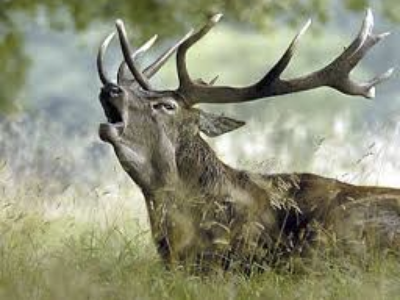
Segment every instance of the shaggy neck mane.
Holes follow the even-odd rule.
[[[195,137],[191,139],[181,140],[177,149],[176,156],[179,177],[186,183],[195,188],[198,188],[203,191],[208,191],[221,187],[219,186],[231,180],[234,173],[230,167],[219,160],[213,149],[197,134]]]

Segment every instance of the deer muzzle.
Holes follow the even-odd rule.
[[[100,101],[106,116],[108,122],[100,125],[99,131],[99,135],[102,140],[110,142],[114,140],[118,137],[122,135],[127,125],[127,111],[125,101],[126,95],[124,90],[118,86],[114,84],[106,84],[101,90],[100,97]]]

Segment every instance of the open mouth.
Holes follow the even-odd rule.
[[[100,97],[100,99],[105,115],[107,119],[107,123],[100,124],[100,131],[99,131],[101,139],[106,141],[114,138],[123,134],[125,127],[125,122],[122,109],[112,101],[117,99],[106,97]]]
[[[128,118],[126,109],[124,103],[124,96],[123,91],[120,87],[113,85],[105,85],[101,90],[99,98],[100,101],[107,119],[107,123],[100,124],[100,129],[99,133],[102,140],[107,141],[112,141],[116,138],[122,135],[126,127]]]
[[[122,115],[118,108],[108,101],[107,100],[104,104],[103,102],[103,106],[108,123],[116,125],[119,124],[123,124],[123,120]]]
[[[122,107],[123,105],[121,96],[123,91],[117,86],[113,85],[105,85],[101,90],[100,97],[100,101],[104,110],[105,115],[109,124],[118,125],[116,124],[124,123],[123,112]]]
[[[108,142],[114,141],[123,134],[125,128],[125,124],[121,113],[119,109],[109,101],[101,101],[107,119],[107,123],[101,123],[99,129],[99,135],[102,140]]]

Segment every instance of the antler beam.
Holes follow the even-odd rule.
[[[282,57],[264,77],[255,84],[241,88],[225,86],[213,86],[203,85],[191,80],[186,67],[186,54],[189,48],[202,38],[221,19],[222,15],[218,14],[212,17],[207,24],[179,46],[177,53],[177,68],[180,85],[177,91],[191,105],[198,103],[233,103],[250,101],[262,98],[288,94],[327,86],[346,94],[371,98],[375,97],[375,86],[392,76],[393,68],[367,82],[357,83],[350,79],[350,73],[369,50],[377,43],[390,34],[386,33],[377,35],[372,33],[374,23],[372,12],[368,9],[360,31],[356,38],[344,52],[324,68],[305,76],[288,80],[281,79],[281,75],[288,65],[295,51],[299,41],[311,24],[310,19],[295,37]]]

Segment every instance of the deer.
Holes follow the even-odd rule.
[[[108,122],[99,125],[99,138],[111,145],[123,169],[140,189],[145,199],[152,237],[162,262],[167,267],[182,267],[206,272],[213,269],[240,270],[266,269],[295,255],[307,256],[315,249],[323,249],[331,243],[340,249],[356,253],[367,253],[370,249],[389,250],[396,254],[400,249],[400,189],[374,186],[359,186],[310,173],[291,173],[261,174],[232,168],[221,160],[202,136],[216,137],[244,126],[245,122],[222,115],[213,114],[193,106],[203,103],[221,104],[246,102],[325,87],[329,87],[346,95],[374,98],[377,85],[391,77],[393,68],[366,82],[358,82],[350,78],[350,74],[371,48],[390,34],[373,34],[374,20],[372,12],[368,8],[358,34],[345,50],[326,66],[307,75],[291,79],[283,79],[282,75],[294,55],[299,41],[311,24],[311,19],[299,31],[277,63],[256,83],[243,87],[219,86],[201,79],[193,80],[188,71],[186,61],[187,52],[220,21],[222,14],[213,15],[198,31],[193,29],[145,68],[139,68],[138,60],[155,42],[157,35],[133,51],[129,42],[123,20],[116,20],[116,29],[103,40],[98,50],[97,61],[98,74],[102,85],[99,98]],[[176,64],[179,86],[174,90],[156,90],[149,81],[173,55],[176,55]],[[104,66],[105,52],[117,34],[123,57],[117,73],[117,82],[113,81]]]

